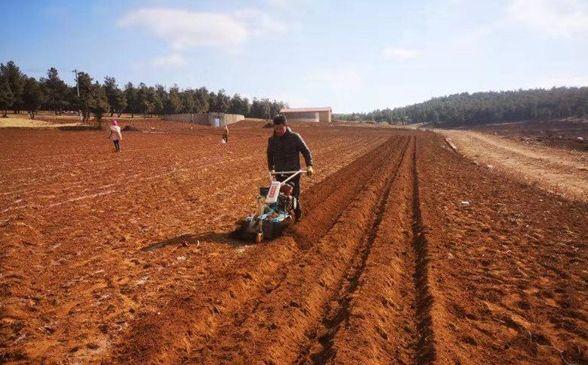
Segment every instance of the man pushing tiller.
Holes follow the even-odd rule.
[[[277,171],[296,171],[300,170],[300,154],[303,155],[307,169],[307,173],[310,177],[313,173],[313,164],[311,152],[300,135],[292,131],[288,125],[285,116],[278,114],[273,119],[274,134],[268,139],[267,154],[268,169],[272,172]],[[295,216],[296,220],[300,220],[302,213],[299,197],[300,193],[300,173],[288,181],[294,186],[293,195],[297,200],[295,211]],[[291,175],[285,174],[275,176],[278,181],[284,181]]]
[[[233,237],[249,241],[253,238],[258,244],[264,240],[268,241],[280,236],[293,220],[300,220],[302,213],[299,202],[300,188],[300,176],[304,171],[300,169],[300,153],[304,157],[307,168],[307,175],[313,175],[312,158],[310,151],[299,134],[293,132],[288,128],[285,116],[279,115],[273,119],[274,132],[268,141],[267,152],[268,166],[271,181],[269,187],[261,187],[257,200],[258,205],[256,213],[249,215],[237,223],[237,229],[232,233]]]

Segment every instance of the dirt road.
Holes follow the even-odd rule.
[[[42,361],[126,363],[366,363],[571,363],[586,358],[588,343],[586,267],[588,263],[587,204],[571,202],[474,165],[448,148],[443,138],[432,133],[371,128],[299,127],[315,155],[318,178],[303,181],[304,218],[285,236],[268,244],[244,245],[227,237],[233,222],[253,208],[255,187],[263,183],[264,163],[263,148],[268,131],[247,125],[234,128],[230,145],[220,145],[220,136],[206,130],[177,130],[172,133],[127,135],[126,150],[115,159],[98,135],[88,132],[74,134],[87,141],[83,146],[71,144],[67,133],[23,132],[2,135],[2,183],[7,186],[1,197],[2,242],[7,248],[2,257],[1,357],[8,361],[38,362]]]

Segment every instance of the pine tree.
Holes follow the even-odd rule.
[[[45,106],[47,109],[53,111],[57,115],[61,114],[67,106],[68,88],[67,84],[59,77],[57,69],[52,67],[48,70],[46,79],[41,79],[41,84],[45,94]]]
[[[134,118],[134,114],[139,112],[140,109],[138,101],[138,97],[137,90],[130,81],[125,87],[124,95],[126,102],[126,108],[127,112],[131,114],[131,118]]]
[[[13,61],[9,61],[6,65],[0,63],[0,74],[8,83],[13,96],[13,100],[11,106],[15,113],[19,113],[23,106],[23,99],[24,89],[26,77],[20,70]]]
[[[168,97],[164,109],[166,114],[174,114],[179,113],[182,107],[182,101],[180,95],[179,88],[175,84],[169,91]]]
[[[102,86],[96,81],[92,86],[89,103],[89,107],[96,120],[98,128],[102,128],[102,119],[103,115],[109,111],[110,107],[105,89],[106,88]]]
[[[3,117],[7,119],[7,111],[12,105],[14,100],[14,96],[11,90],[8,82],[5,78],[0,75],[0,108],[3,112]]]
[[[113,117],[114,113],[118,113],[119,117],[127,105],[127,101],[125,95],[119,88],[116,82],[115,78],[106,76],[104,82],[104,90],[106,94],[108,101],[110,109],[110,116]]]
[[[35,119],[35,114],[39,109],[43,102],[43,93],[40,85],[38,81],[32,77],[26,79],[24,86],[24,90],[22,98],[23,102],[23,106],[29,113],[31,119]]]

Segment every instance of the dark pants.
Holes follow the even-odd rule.
[[[297,219],[301,218],[302,213],[300,201],[299,197],[300,195],[300,181],[301,175],[299,174],[287,182],[292,185],[293,185],[294,189],[293,188],[293,193],[292,195],[296,198],[297,202],[295,210],[295,214]],[[278,175],[277,174],[276,179],[281,182],[287,179],[290,175]]]
[[[120,151],[120,141],[118,140],[113,140],[114,145],[115,147],[115,151],[118,152]]]

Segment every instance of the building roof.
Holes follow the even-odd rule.
[[[280,113],[297,112],[326,112],[324,111],[332,112],[332,111],[331,107],[317,107],[313,108],[284,108],[280,110]]]

